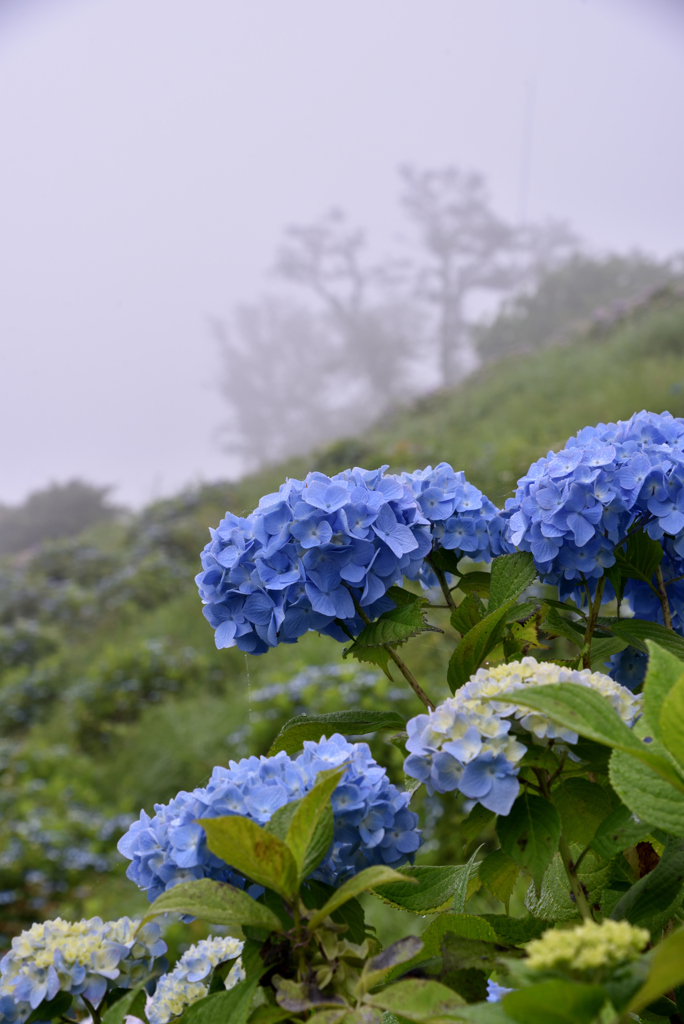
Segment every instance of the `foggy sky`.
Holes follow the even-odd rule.
[[[497,209],[512,220],[519,214],[526,95],[535,94],[526,207],[528,218],[565,217],[594,247],[624,249],[637,246],[660,256],[684,249],[684,22],[664,0],[73,0],[0,0],[0,362],[2,375],[0,502],[18,502],[32,489],[74,476],[116,485],[117,500],[137,504],[201,478],[226,477],[234,466],[214,436],[224,408],[216,389],[218,361],[206,318],[229,315],[232,305],[264,289],[278,235],[287,224],[311,220],[336,203],[368,229],[379,255],[397,246],[403,227],[397,204],[397,165],[408,160],[425,167],[454,163],[486,173]]]

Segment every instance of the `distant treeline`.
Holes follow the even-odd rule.
[[[77,535],[86,528],[99,521],[113,519],[120,511],[106,500],[111,488],[94,486],[78,480],[73,480],[64,484],[53,484],[47,488],[30,494],[22,505],[12,507],[0,505],[0,554],[12,554],[25,550],[42,541]]]

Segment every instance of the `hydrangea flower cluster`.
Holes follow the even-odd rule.
[[[510,518],[508,539],[521,550],[531,551],[542,580],[551,583],[597,579],[615,562],[614,548],[638,519],[652,539],[673,538],[675,552],[684,557],[684,419],[643,411],[626,420],[585,428],[568,440],[565,448],[538,460],[519,481],[515,497],[505,502]]]
[[[443,462],[437,466],[402,474],[401,479],[410,487],[418,502],[423,515],[430,523],[433,549],[442,548],[456,552],[459,559],[465,555],[476,562],[489,562],[499,554],[513,552],[513,546],[505,540],[506,522],[498,508],[479,490],[467,481],[463,472],[455,472],[449,464]],[[423,562],[417,573],[409,578],[418,578],[427,588],[438,585],[437,578],[428,563]]]
[[[406,747],[410,754],[403,765],[406,774],[424,783],[429,793],[457,790],[498,814],[508,814],[519,791],[516,766],[528,748],[510,731],[531,733],[539,744],[554,740],[572,744],[578,741],[577,733],[553,723],[542,713],[521,708],[516,703],[491,702],[492,697],[514,693],[530,686],[569,682],[589,687],[607,698],[626,724],[632,726],[641,711],[641,695],[635,695],[606,675],[585,670],[571,670],[550,662],[537,662],[533,657],[526,657],[521,661],[478,670],[464,686],[430,713],[417,716],[408,722]]]
[[[45,1000],[52,1000],[61,991],[86,998],[97,1008],[109,987],[132,987],[150,977],[156,960],[166,952],[166,944],[161,938],[158,923],[147,923],[141,929],[139,923],[128,918],[105,923],[99,918],[70,922],[58,919],[36,924],[13,939],[10,951],[0,960],[0,1022],[23,1021]]]
[[[528,967],[538,970],[560,968],[578,972],[591,971],[602,968],[612,968],[623,962],[637,959],[650,940],[649,930],[631,925],[627,920],[617,921],[607,919],[599,924],[588,919],[570,930],[551,929],[544,932],[541,937],[526,943]]]
[[[201,554],[203,569],[196,578],[206,617],[214,629],[217,648],[236,646],[245,653],[262,654],[279,643],[293,643],[310,629],[347,641],[341,620],[355,636],[364,627],[354,601],[372,618],[394,606],[386,591],[405,576],[431,586],[438,582],[425,559],[434,547],[442,547],[484,562],[513,547],[503,539],[506,525],[497,508],[459,472],[442,462],[438,467],[399,476],[386,473],[387,465],[373,471],[354,468],[331,477],[313,471],[303,481],[288,479],[277,492],[264,496],[253,514],[243,518],[227,513]]]
[[[245,977],[240,956],[245,943],[232,937],[209,937],[188,948],[172,971],[160,978],[154,994],[147,1007],[146,1014],[149,1024],[165,1024],[173,1018],[179,1016],[193,1003],[205,997],[209,992],[210,975],[217,966],[236,959],[223,984],[228,991]]]
[[[215,630],[218,648],[234,646],[253,654],[261,654],[281,642],[292,643],[311,628],[345,642],[349,638],[334,620],[343,620],[354,633],[364,627],[356,612],[351,592],[371,618],[393,605],[385,596],[388,587],[400,582],[404,572],[416,573],[431,546],[430,527],[408,485],[382,468],[375,471],[352,469],[331,478],[319,472],[309,473],[304,481],[287,480],[277,492],[264,496],[253,514],[243,518],[227,513],[202,553],[203,570],[196,578],[206,617]]]
[[[335,828],[332,846],[312,877],[335,884],[373,864],[400,865],[411,859],[421,842],[417,815],[408,810],[409,794],[399,791],[387,778],[386,770],[376,763],[366,743],[350,743],[337,733],[330,738],[304,742],[304,751],[294,760],[282,751],[272,757],[250,757],[214,769],[207,787],[179,793],[168,805],[156,805],[153,818],[143,811],[119,842],[118,850],[131,861],[126,874],[153,899],[179,882],[208,877],[244,888],[247,880],[208,850],[205,832],[196,819],[236,814],[245,816],[263,826],[280,807],[305,795],[314,785],[318,771],[348,765],[332,796]],[[256,897],[262,891],[257,885],[246,890]]]

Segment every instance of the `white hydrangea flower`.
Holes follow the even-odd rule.
[[[529,967],[536,969],[546,969],[562,967],[577,971],[588,971],[614,966],[625,961],[637,959],[649,941],[650,935],[649,930],[634,926],[625,921],[604,920],[601,924],[591,921],[586,921],[570,930],[551,929],[543,933],[541,938],[526,943]]]
[[[244,943],[236,938],[216,936],[205,939],[192,946],[185,952],[172,971],[160,978],[153,996],[149,1002],[146,1011],[149,1024],[163,1024],[180,1015],[192,1004],[205,997],[209,991],[209,977],[216,966],[238,957],[225,980],[225,987],[228,991],[245,977],[240,956]]]

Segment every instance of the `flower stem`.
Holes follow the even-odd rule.
[[[587,623],[587,627],[585,637],[585,651],[583,655],[583,668],[591,668],[591,643],[594,630],[596,626],[601,604],[605,583],[605,576],[602,576],[597,583],[596,592],[593,601],[590,606],[590,614]]]
[[[593,920],[592,915],[587,898],[576,870],[576,866],[572,860],[571,853],[568,842],[561,833],[559,844],[559,852],[569,881],[576,905],[581,915],[584,920]]]
[[[89,1013],[94,1024],[101,1024],[101,1017],[97,1009],[93,1005],[85,996],[81,995],[81,998]]]
[[[394,662],[402,673],[407,681],[414,691],[416,695],[428,710],[434,710],[435,706],[431,701],[418,682],[413,674],[403,660],[390,644],[381,644],[383,648]],[[357,612],[359,616],[365,624],[369,624],[371,620],[352,595]]]
[[[442,570],[436,567],[428,556],[428,560],[438,580],[443,594],[448,606],[452,611],[456,609],[456,605],[453,597],[448,585],[445,574]]]
[[[655,571],[658,594],[662,608],[665,628],[673,629],[672,624],[671,613],[661,566],[659,564]]]

